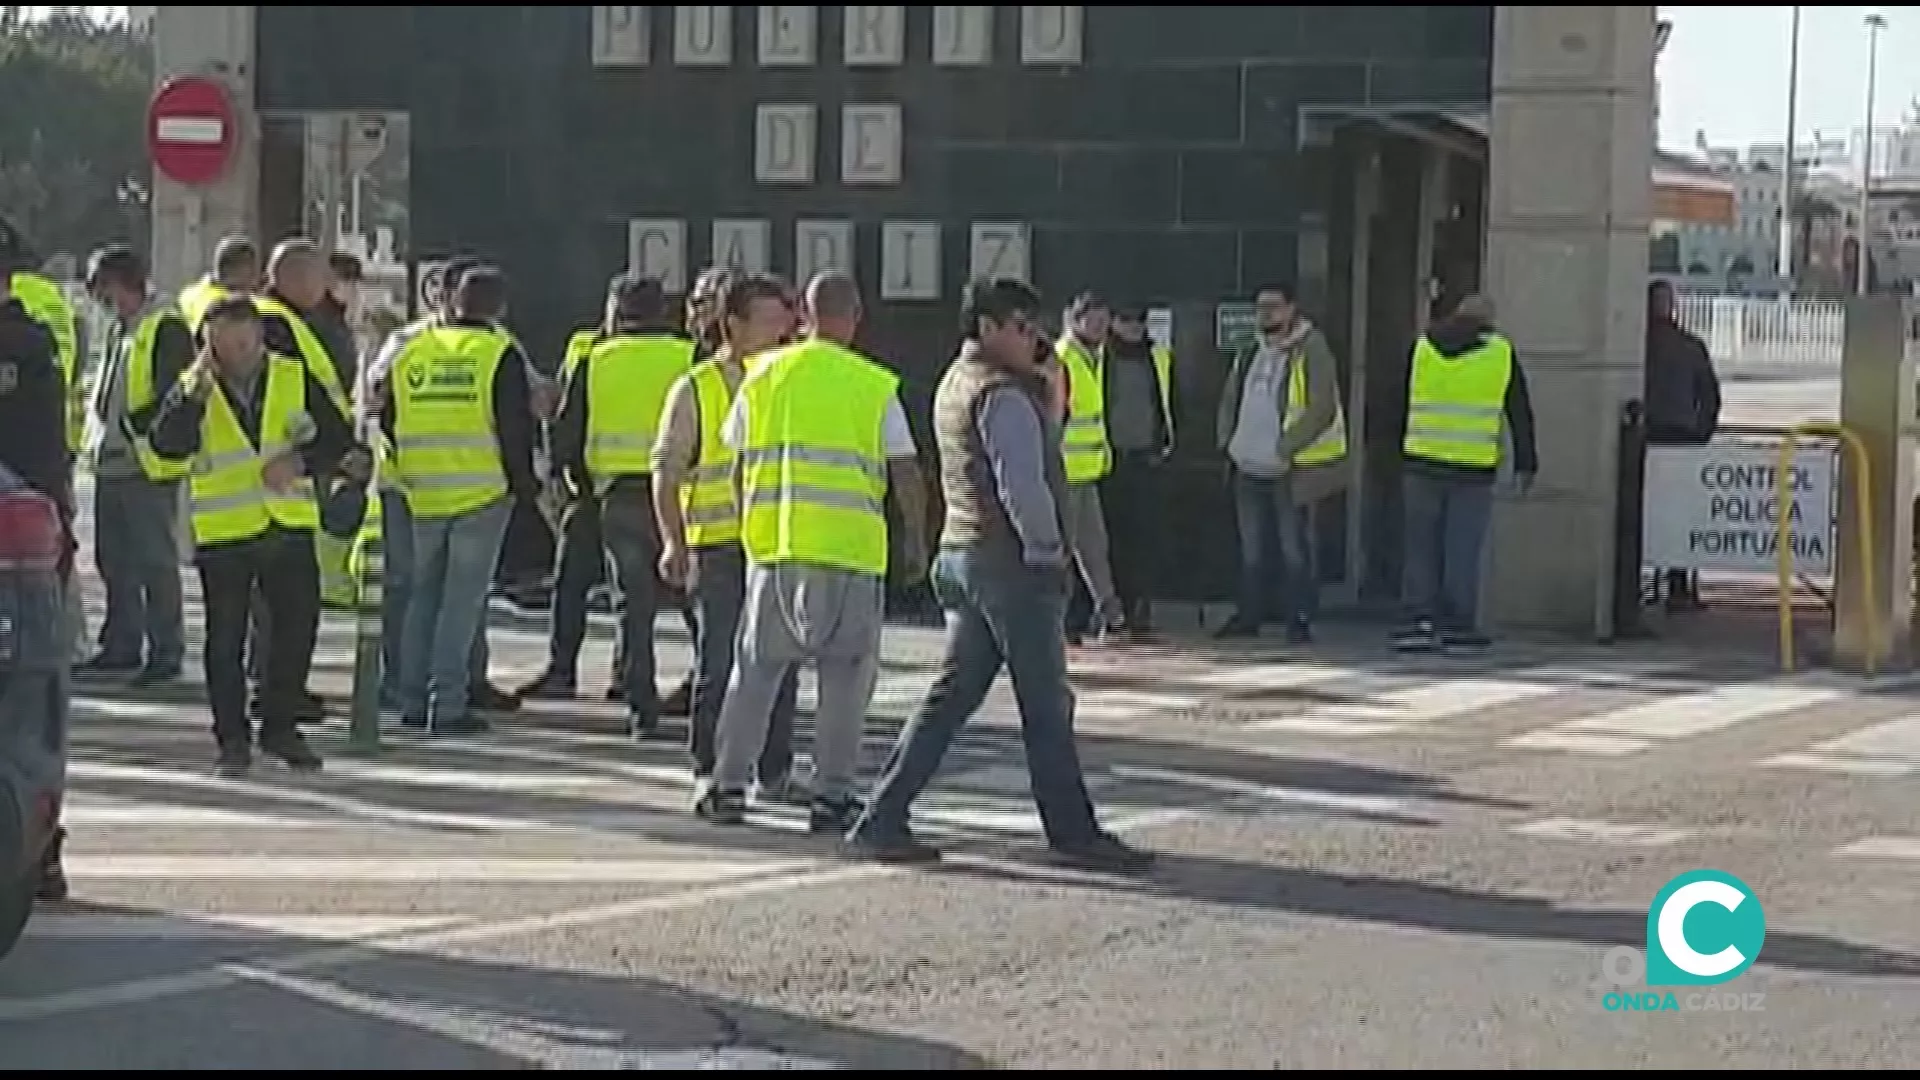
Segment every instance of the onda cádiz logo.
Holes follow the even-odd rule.
[[[1645,953],[1625,945],[1608,950],[1603,961],[1603,1008],[1609,1012],[1758,1012],[1764,1009],[1764,994],[1711,990],[1740,976],[1757,960],[1767,928],[1762,904],[1747,885],[1732,875],[1716,870],[1694,870],[1672,879],[1657,893],[1647,915]]]

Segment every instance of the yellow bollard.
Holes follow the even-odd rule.
[[[1881,635],[1873,608],[1872,527],[1869,475],[1870,465],[1865,447],[1856,434],[1836,423],[1814,422],[1796,426],[1783,434],[1776,478],[1776,561],[1778,577],[1778,628],[1782,671],[1791,673],[1795,668],[1794,626],[1792,605],[1793,557],[1790,541],[1791,529],[1789,473],[1800,435],[1828,436],[1838,438],[1850,456],[1855,489],[1856,523],[1862,568],[1860,586],[1868,640],[1867,675],[1875,675]]]

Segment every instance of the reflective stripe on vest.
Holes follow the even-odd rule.
[[[570,377],[573,371],[584,358],[589,354],[600,339],[600,331],[596,329],[582,329],[574,332],[568,340],[559,373],[562,379]]]
[[[342,417],[351,417],[354,413],[331,354],[303,316],[287,305],[271,297],[255,296],[254,302],[258,310],[264,315],[278,316],[288,325],[303,360],[312,374],[325,390]]]
[[[126,359],[126,384],[124,412],[121,422],[126,424],[125,417],[151,406],[157,400],[160,388],[155,385],[153,354],[159,328],[168,320],[178,320],[190,333],[181,314],[169,306],[162,306],[148,313],[134,330]],[[167,460],[153,451],[148,439],[135,433],[128,424],[126,435],[135,452],[144,475],[155,482],[175,480],[187,475],[190,469],[190,462]]]
[[[1407,426],[1402,450],[1409,456],[1440,463],[1491,469],[1498,466],[1505,397],[1511,377],[1513,354],[1511,344],[1504,336],[1491,333],[1478,348],[1452,358],[1443,357],[1423,335],[1416,344],[1412,358]]]
[[[75,314],[62,289],[44,276],[26,271],[16,271],[9,278],[13,296],[21,301],[30,317],[47,328],[55,340],[58,361],[65,385],[67,402],[65,429],[68,449],[78,449],[84,440],[87,410],[86,396],[79,380],[78,332]]]
[[[1168,442],[1173,443],[1175,436],[1175,419],[1172,396],[1172,377],[1173,355],[1170,349],[1157,345],[1152,348],[1151,353],[1159,396],[1159,402]]]
[[[721,431],[733,398],[717,360],[706,360],[694,366],[689,377],[698,417],[699,436],[697,461],[681,486],[680,499],[687,545],[698,547],[738,542],[741,533],[733,480],[735,456],[722,440]]]
[[[214,303],[230,294],[230,290],[221,285],[210,276],[206,276],[182,289],[178,298],[178,306],[191,331],[197,334],[204,319],[205,313]]]
[[[512,339],[496,328],[432,327],[413,337],[396,360],[390,381],[395,410],[395,463],[410,512],[417,517],[447,517],[480,509],[508,492],[494,423],[493,380]]]
[[[1333,418],[1327,427],[1308,445],[1295,453],[1293,461],[1300,465],[1326,465],[1342,460],[1347,452],[1344,410],[1336,389]],[[1290,364],[1288,407],[1285,422],[1290,427],[1306,411],[1308,402],[1306,366],[1301,358]]]
[[[738,390],[744,419],[739,462],[743,506],[742,539],[748,559],[758,564],[801,563],[884,576],[889,556],[885,510],[886,468],[883,423],[900,381],[892,372],[832,342],[811,339],[761,356]]]
[[[238,420],[222,386],[216,385],[208,394],[202,426],[201,449],[191,460],[189,481],[194,539],[199,546],[239,541],[258,536],[274,524],[294,530],[316,530],[319,517],[310,479],[304,478],[285,496],[269,491],[262,474],[267,461],[292,448],[286,436],[306,410],[304,365],[300,361],[269,355],[260,427],[261,445],[256,449]]]
[[[613,335],[597,343],[583,361],[588,405],[584,461],[597,493],[604,494],[618,477],[651,474],[651,454],[669,390],[692,367],[694,343],[676,335],[646,333]]]
[[[1097,362],[1070,333],[1057,340],[1055,348],[1068,380],[1069,407],[1062,433],[1062,445],[1067,483],[1074,484],[1097,481],[1106,475],[1111,465],[1111,451],[1105,427],[1104,392]]]

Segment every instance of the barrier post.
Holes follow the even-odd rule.
[[[348,746],[351,751],[364,754],[378,753],[381,747],[380,718],[383,674],[382,597],[384,569],[383,542],[379,530],[367,528],[358,539],[361,548],[356,575],[358,592],[355,608],[355,648],[352,679],[352,694]],[[379,498],[375,490],[370,497]]]
[[[1809,423],[1795,426],[1783,434],[1776,476],[1776,564],[1778,576],[1778,621],[1781,668],[1786,673],[1795,669],[1793,606],[1793,554],[1791,542],[1791,511],[1793,500],[1789,476],[1801,435],[1829,436],[1839,439],[1850,460],[1847,471],[1855,484],[1855,530],[1859,544],[1861,561],[1859,589],[1867,643],[1865,662],[1867,675],[1877,674],[1880,636],[1873,604],[1875,596],[1872,561],[1874,549],[1871,505],[1870,460],[1865,445],[1855,434],[1839,424]]]

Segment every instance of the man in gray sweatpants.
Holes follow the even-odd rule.
[[[861,736],[878,669],[885,600],[888,533],[883,494],[891,494],[903,519],[902,576],[917,581],[926,566],[926,493],[910,428],[897,395],[897,376],[850,349],[863,312],[856,283],[842,272],[817,274],[806,289],[808,339],[762,356],[743,381],[721,431],[722,442],[735,452],[735,485],[748,564],[737,657],[718,725],[718,758],[712,787],[697,800],[694,812],[711,821],[732,824],[744,819],[746,788],[763,748],[774,702],[782,683],[797,664],[812,661],[818,685],[813,742],[815,780],[809,827],[815,832],[844,834],[862,810],[852,791]],[[770,515],[779,523],[756,541],[756,519]]]

